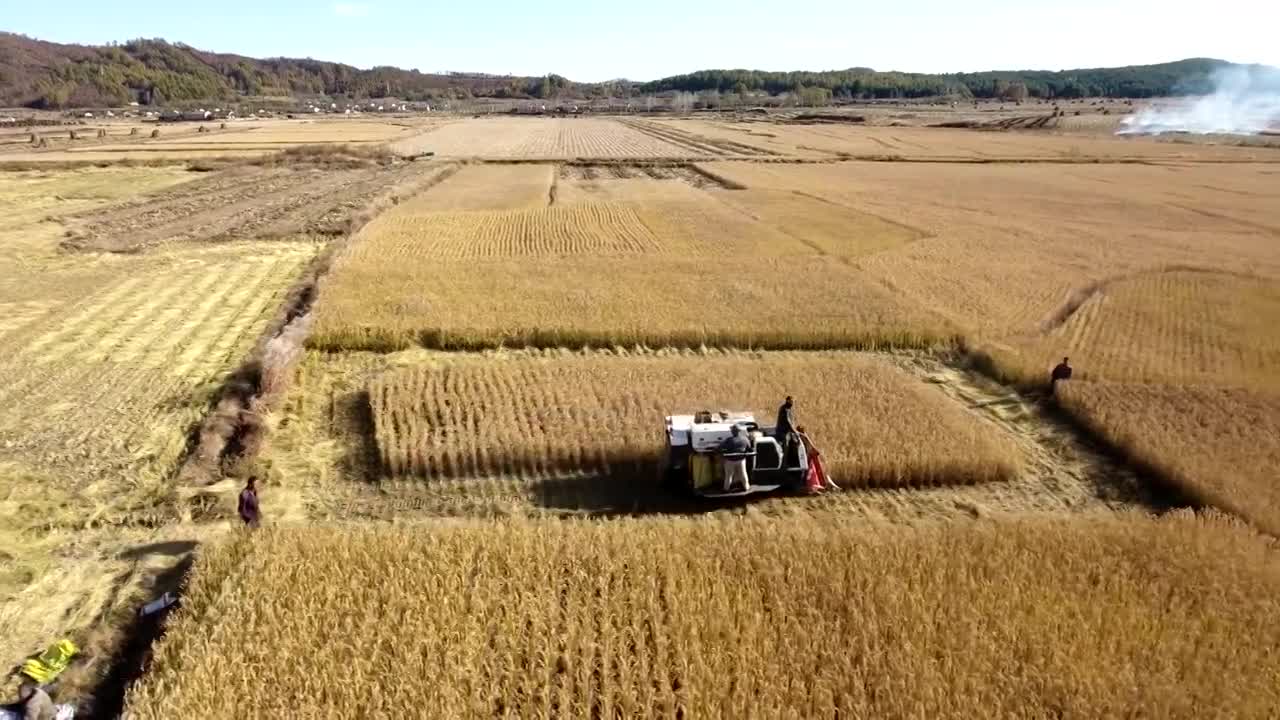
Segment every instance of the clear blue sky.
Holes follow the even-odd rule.
[[[391,65],[428,71],[472,71],[534,75],[552,72],[588,82],[621,77],[643,80],[705,68],[838,69],[856,66],[926,72],[1002,69],[1055,69],[1149,63],[1199,56],[1280,65],[1280,0],[1217,0],[1210,2],[1135,0],[795,0],[764,3],[736,0],[568,0],[557,2],[510,0],[338,0],[211,0],[199,3],[168,0],[58,0],[54,2],[0,0],[0,28],[52,41],[95,44],[138,37],[160,37],[205,49],[256,56],[312,57],[360,66]]]

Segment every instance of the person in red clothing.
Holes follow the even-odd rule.
[[[258,528],[260,521],[260,512],[256,486],[256,476],[251,476],[239,496],[238,507],[238,514],[248,528]]]
[[[822,453],[816,448],[804,427],[796,427],[796,433],[805,449],[808,463],[808,469],[806,475],[806,488],[808,492],[816,493],[826,489],[836,490],[840,489],[826,472],[822,460]]]

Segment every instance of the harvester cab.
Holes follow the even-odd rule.
[[[738,497],[796,489],[802,486],[808,469],[808,461],[802,442],[792,442],[786,449],[774,435],[774,428],[761,426],[750,413],[701,411],[690,415],[674,415],[666,417],[666,454],[664,466],[665,477],[670,484],[700,497],[715,498]],[[735,425],[746,433],[754,451],[746,458],[751,486],[749,490],[734,488],[725,493],[723,470],[719,447],[730,436]]]

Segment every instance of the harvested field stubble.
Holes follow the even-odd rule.
[[[1280,488],[1275,479],[1280,463],[1280,396],[1241,389],[1083,382],[1074,380],[1063,385],[1059,392],[1063,405],[1092,428],[1137,461],[1159,472],[1192,500],[1236,513],[1265,531],[1280,536]]]
[[[752,410],[761,423],[772,424],[777,404],[789,393],[799,396],[799,415],[826,455],[829,471],[841,484],[860,487],[926,486],[996,480],[1012,476],[1019,462],[1014,448],[984,434],[985,430],[936,391],[899,370],[867,358],[841,354],[812,355],[731,353],[699,356],[614,358],[610,355],[466,363],[437,369],[410,369],[390,372],[373,382],[369,391],[378,445],[386,473],[434,478],[506,474],[551,475],[569,472],[599,473],[621,480],[655,480],[663,443],[662,419],[669,414],[704,410]]]
[[[1181,516],[1067,523],[1047,521],[872,530],[827,519],[721,522],[699,520],[467,524],[372,530],[330,528],[260,532],[205,551],[145,680],[130,693],[127,715],[138,720],[239,716],[249,707],[266,716],[331,717],[417,712],[445,717],[806,717],[1019,718],[1052,716],[1269,717],[1280,704],[1277,657],[1280,571],[1270,542],[1220,518]],[[270,683],[261,680],[262,667],[272,667]]]
[[[10,326],[0,322],[0,347],[7,349],[0,362],[0,400],[8,410],[0,416],[0,458],[55,471],[65,483],[128,477],[132,480],[165,476],[186,450],[187,433],[205,411],[209,394],[256,341],[288,287],[317,250],[312,243],[282,242],[258,247],[240,243],[151,255],[107,258],[54,276],[66,282],[62,297],[52,296]],[[0,283],[0,309],[10,310],[15,306],[3,301],[5,286]]]
[[[340,148],[333,152],[308,150],[272,160],[266,167],[240,167],[218,172],[165,193],[140,197],[123,204],[73,216],[65,248],[131,252],[182,241],[199,242],[248,238],[271,239],[304,235],[339,235],[357,228],[369,218],[360,216],[363,211],[417,191],[452,170],[452,166],[427,163],[406,163],[388,167],[377,165],[380,154],[348,153]]]

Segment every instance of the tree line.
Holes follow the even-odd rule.
[[[229,101],[241,97],[323,96],[356,99],[391,97],[412,101],[472,98],[628,98],[644,95],[683,93],[732,96],[740,102],[761,94],[790,96],[811,105],[833,100],[943,97],[1021,99],[1027,98],[1145,97],[1208,92],[1214,72],[1230,63],[1203,58],[1157,65],[1050,72],[1034,71],[934,74],[879,72],[866,68],[821,72],[770,72],[754,70],[705,70],[646,83],[617,80],[601,83],[576,83],[560,75],[525,77],[472,74],[430,74],[387,66],[363,70],[344,64],[307,59],[260,59],[201,51],[179,43],[142,39],[100,47],[55,44],[0,32],[0,105],[54,109],[70,107],[117,106],[133,102],[150,105]]]
[[[1166,64],[1059,71],[1001,71],[974,73],[935,74],[879,72],[866,68],[821,72],[772,72],[752,70],[707,70],[670,77],[639,85],[640,93],[680,92],[761,93],[798,93],[807,88],[821,88],[837,99],[899,99],[947,96],[967,98],[1004,98],[1019,99],[1018,95],[1040,98],[1120,97],[1139,98],[1185,94],[1202,94],[1212,89],[1212,74],[1231,63],[1208,59],[1190,59]]]

